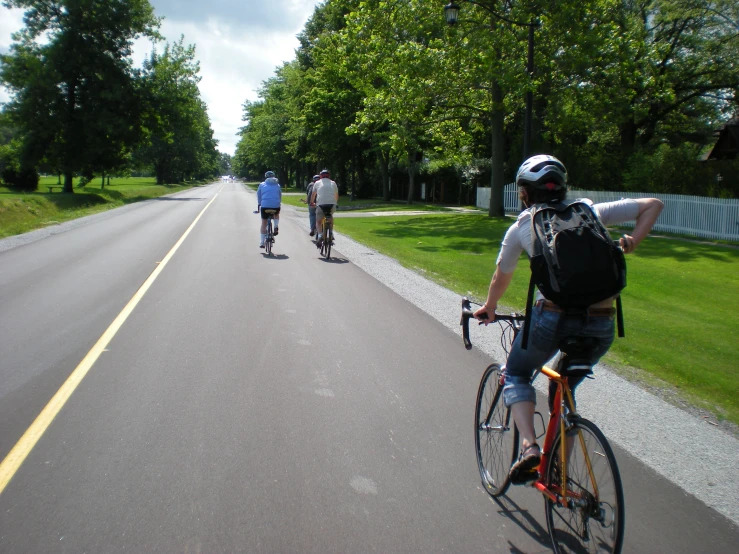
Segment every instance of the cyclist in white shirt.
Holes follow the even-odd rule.
[[[339,198],[339,193],[337,184],[331,179],[329,170],[325,169],[319,173],[320,178],[314,185],[312,196],[311,203],[316,205],[316,227],[318,231],[317,246],[320,248],[322,241],[322,235],[320,231],[326,215],[332,215],[335,211]],[[333,229],[333,222],[331,219],[330,225]]]
[[[530,381],[534,371],[556,354],[560,340],[568,336],[587,336],[597,338],[598,344],[591,361],[594,365],[609,349],[614,338],[614,298],[610,298],[590,306],[584,315],[571,315],[549,300],[540,295],[532,309],[531,330],[527,349],[522,348],[523,333],[519,334],[513,344],[506,363],[504,388],[503,393],[505,405],[509,407],[521,436],[521,451],[519,459],[511,468],[511,481],[516,485],[536,479],[536,470],[542,457],[534,430],[535,390]],[[552,156],[540,155],[527,159],[518,170],[516,180],[519,190],[519,197],[527,208],[509,228],[504,237],[497,261],[497,267],[491,281],[486,303],[473,314],[483,322],[493,322],[498,302],[508,288],[521,253],[525,251],[531,257],[533,249],[531,231],[532,207],[546,203],[565,202],[567,173],[563,163]],[[631,253],[648,234],[662,210],[664,204],[657,198],[638,198],[595,204],[585,198],[604,225],[636,220],[633,231],[619,240],[624,253]],[[572,389],[578,384],[570,382]]]

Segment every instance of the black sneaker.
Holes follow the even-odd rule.
[[[258,246],[263,249],[265,248],[265,243],[264,245],[263,243]]]
[[[279,229],[277,228],[275,228],[273,234],[273,236],[277,236],[279,233]]]

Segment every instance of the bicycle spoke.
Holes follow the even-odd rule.
[[[500,381],[501,367],[497,364],[493,364],[487,368],[482,378],[478,392],[476,411],[476,432],[475,437],[478,465],[483,485],[486,491],[493,497],[503,495],[510,484],[508,474],[515,455],[518,441],[518,434],[515,427],[509,426],[510,418],[510,411],[504,406]]]

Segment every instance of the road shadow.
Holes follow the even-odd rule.
[[[489,499],[499,507],[498,513],[513,522],[544,548],[541,552],[551,552],[551,541],[548,532],[527,509],[523,509],[507,496]],[[527,550],[522,550],[509,540],[510,550],[511,553],[531,553]]]
[[[322,257],[318,259],[324,263],[341,264],[349,263],[349,260],[342,258],[336,258],[332,256],[332,257],[328,259]]]
[[[207,200],[206,198],[194,197],[190,198],[170,197],[157,197],[155,198],[146,198],[145,201],[202,201]]]
[[[290,257],[285,254],[268,254],[265,252],[261,252],[263,259],[283,260],[290,259],[288,258]]]

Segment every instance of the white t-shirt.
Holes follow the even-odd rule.
[[[510,226],[504,237],[496,263],[504,273],[512,273],[515,269],[521,253],[525,250],[530,258],[532,251],[531,228],[531,208],[520,213],[516,222]],[[589,199],[578,199],[592,205],[596,214],[604,225],[619,223],[633,220],[637,217],[639,209],[638,203],[633,199],[623,199],[618,201],[595,204]]]
[[[326,178],[322,178],[317,181],[314,186],[314,192],[316,192],[316,205],[318,206],[326,204],[336,204],[337,202],[336,198],[338,194],[338,186],[333,180]]]

